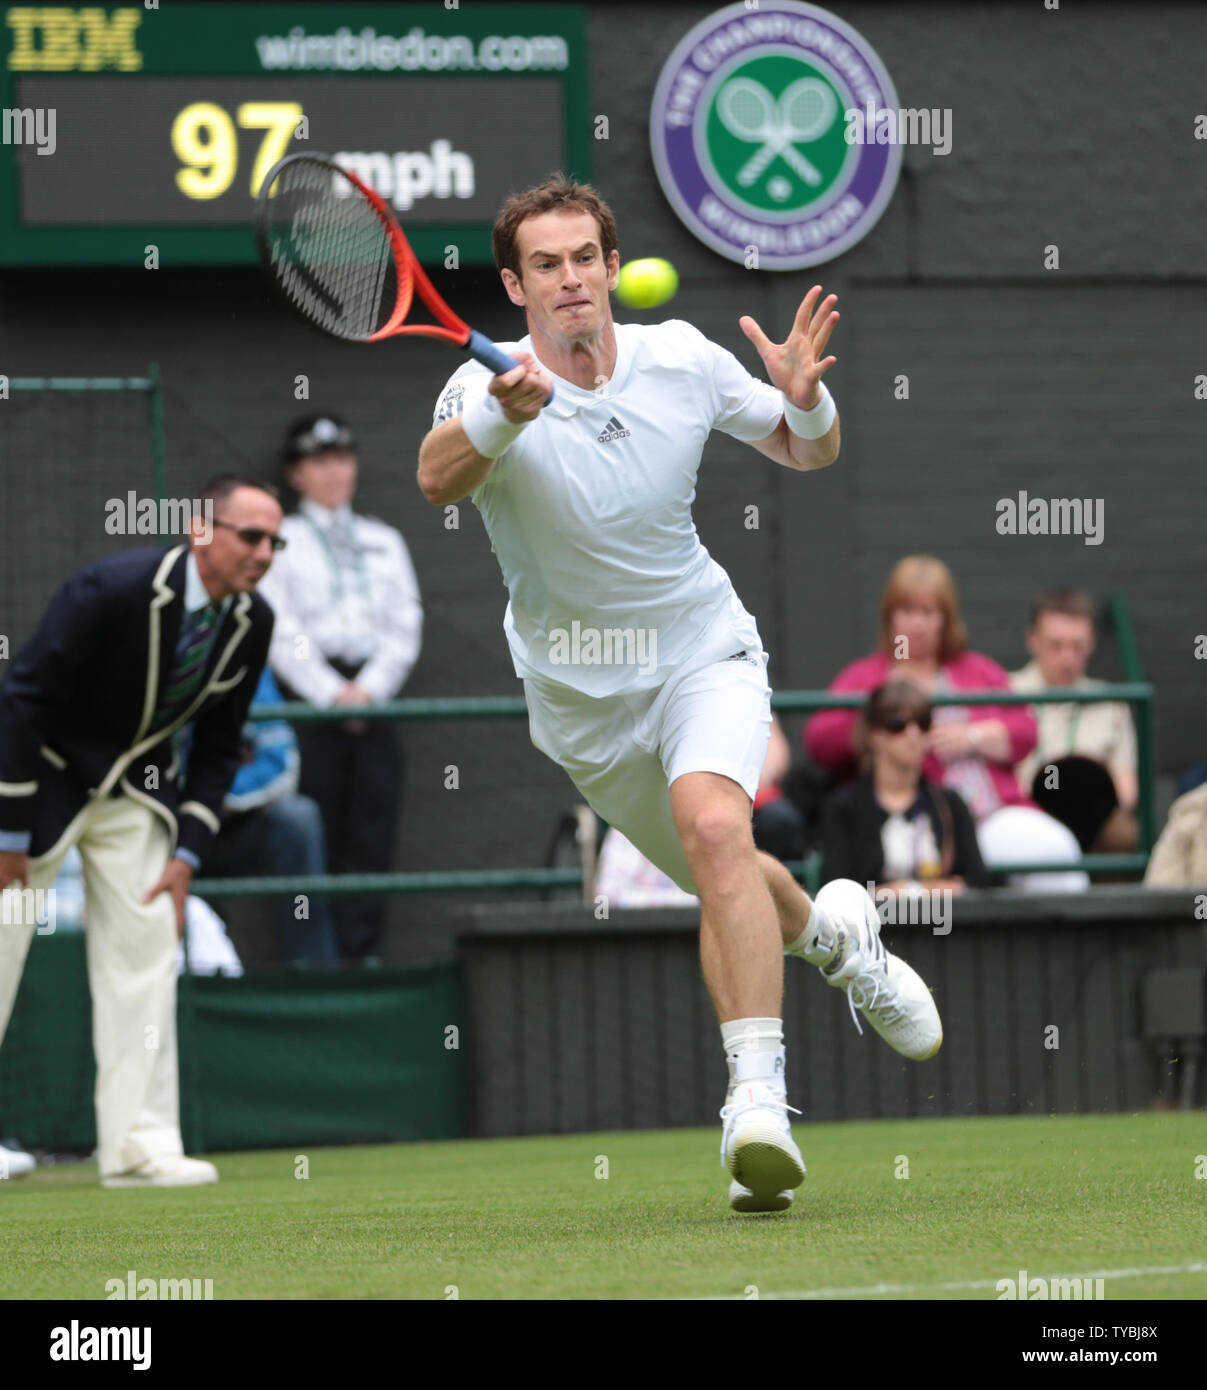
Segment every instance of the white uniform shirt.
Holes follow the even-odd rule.
[[[657,686],[688,659],[724,658],[746,645],[760,646],[757,627],[736,596],[729,578],[710,556],[697,535],[691,513],[702,449],[713,428],[750,443],[773,434],[783,415],[780,391],[752,377],[733,355],[681,320],[651,326],[616,324],[617,359],[611,379],[594,392],[554,376],[555,399],[510,445],[472,497],[484,520],[510,595],[504,625],[517,675],[555,680],[596,697]],[[486,392],[492,373],[472,360],[455,372],[437,401],[434,424],[459,415],[467,401]],[[530,337],[515,345],[535,355]]]
[[[184,605],[185,615],[191,615],[212,602],[199,573],[194,552],[191,548],[186,559]],[[233,602],[233,596],[229,595],[217,603],[223,619]],[[215,636],[218,628],[219,623],[215,628]]]
[[[423,617],[416,574],[405,543],[398,530],[378,520],[357,515],[345,506],[334,513],[303,498],[297,514],[284,519],[280,532],[289,541],[258,586],[276,615],[269,660],[275,674],[309,703],[329,707],[345,682],[326,658],[354,664],[366,661],[356,680],[377,702],[393,698],[409,676],[420,650]],[[331,533],[332,526],[351,527],[346,549]]]

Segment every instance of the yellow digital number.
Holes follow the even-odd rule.
[[[247,129],[263,129],[267,132],[259,147],[252,169],[250,188],[253,197],[257,195],[267,173],[285,154],[303,114],[301,104],[294,102],[247,102],[239,106],[236,115],[238,126]]]
[[[236,175],[238,160],[238,141],[235,124],[225,110],[213,103],[196,102],[181,110],[174,120],[171,131],[172,148],[183,165],[190,166],[177,171],[176,182],[182,193],[191,199],[206,200],[219,197],[230,188]],[[251,194],[256,196],[269,169],[283,157],[303,116],[302,105],[296,102],[246,102],[237,107],[236,120],[240,128],[266,131],[254,159],[251,176]]]
[[[221,196],[230,186],[235,176],[238,156],[237,137],[234,125],[226,112],[214,103],[196,102],[181,110],[173,122],[171,133],[172,148],[182,163],[190,167],[179,170],[176,175],[176,182],[182,193],[191,199],[206,200]]]

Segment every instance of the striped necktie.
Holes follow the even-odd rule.
[[[201,684],[207,659],[220,616],[220,607],[212,602],[186,616],[177,645],[173,665],[159,698],[159,704],[152,725],[153,731],[173,722],[192,700]]]

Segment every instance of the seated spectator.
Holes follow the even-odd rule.
[[[1202,784],[1177,798],[1172,804],[1167,821],[1152,851],[1144,878],[1145,887],[1207,887],[1207,784]]]
[[[867,769],[862,777],[830,794],[823,811],[823,852],[826,880],[841,877],[895,891],[906,891],[920,884],[930,889],[961,891],[967,886],[986,887],[988,882],[971,815],[957,791],[942,788],[921,773],[934,712],[926,695],[913,683],[896,679],[877,688],[869,697],[855,734]]]
[[[1035,748],[1015,769],[1021,785],[1043,809],[1074,830],[1083,852],[1120,853],[1134,851],[1139,841],[1136,813],[1138,794],[1136,738],[1129,709],[1123,702],[1075,703],[1063,704],[1040,703],[1033,707],[1039,731]],[[1013,689],[1020,692],[1099,687],[1106,683],[1084,674],[1097,640],[1092,599],[1081,591],[1066,589],[1047,593],[1036,601],[1025,640],[1033,660],[1010,677]]]
[[[1180,796],[1207,782],[1207,763],[1196,761],[1188,766],[1184,771],[1177,784],[1177,795]]]
[[[649,860],[618,829],[609,828],[603,838],[597,861],[595,887],[596,894],[605,898],[610,907],[624,908],[666,906],[697,906],[699,899],[683,890],[666,874]]]
[[[286,721],[247,722],[243,730],[244,760],[226,797],[221,827],[206,858],[207,877],[286,876],[322,874],[327,871],[322,814],[313,799],[298,794],[299,756],[295,733]],[[338,964],[340,958],[328,899],[314,894],[306,904],[306,915],[299,917],[293,893],[273,900],[278,956],[287,965],[328,967]],[[279,703],[282,697],[269,668],[264,669],[251,706]]]
[[[789,772],[791,756],[788,741],[777,717],[773,714],[769,744],[753,806],[752,827],[756,847],[783,861],[798,860],[804,856],[806,848],[804,819],[800,810],[784,793],[780,784]]]
[[[1073,832],[1031,803],[1020,789],[1012,767],[1035,748],[1036,727],[1033,715],[1022,705],[944,705],[935,709],[922,772],[932,781],[959,792],[974,819],[985,865],[1023,861],[1067,862],[1080,856]],[[930,696],[961,691],[1010,690],[1006,672],[988,656],[969,650],[954,581],[946,565],[931,556],[910,556],[897,563],[882,593],[880,608],[881,650],[846,666],[828,687],[833,693],[869,692],[889,679],[908,679]],[[856,753],[853,736],[859,715],[858,709],[821,711],[805,725],[804,740],[809,755],[822,766],[854,772]],[[1036,891],[1084,891],[1090,880],[1081,870],[1012,875],[1011,884]]]

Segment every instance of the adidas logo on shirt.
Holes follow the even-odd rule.
[[[597,437],[598,442],[602,443],[611,442],[631,436],[631,431],[623,426],[616,417],[612,415],[605,428]]]

